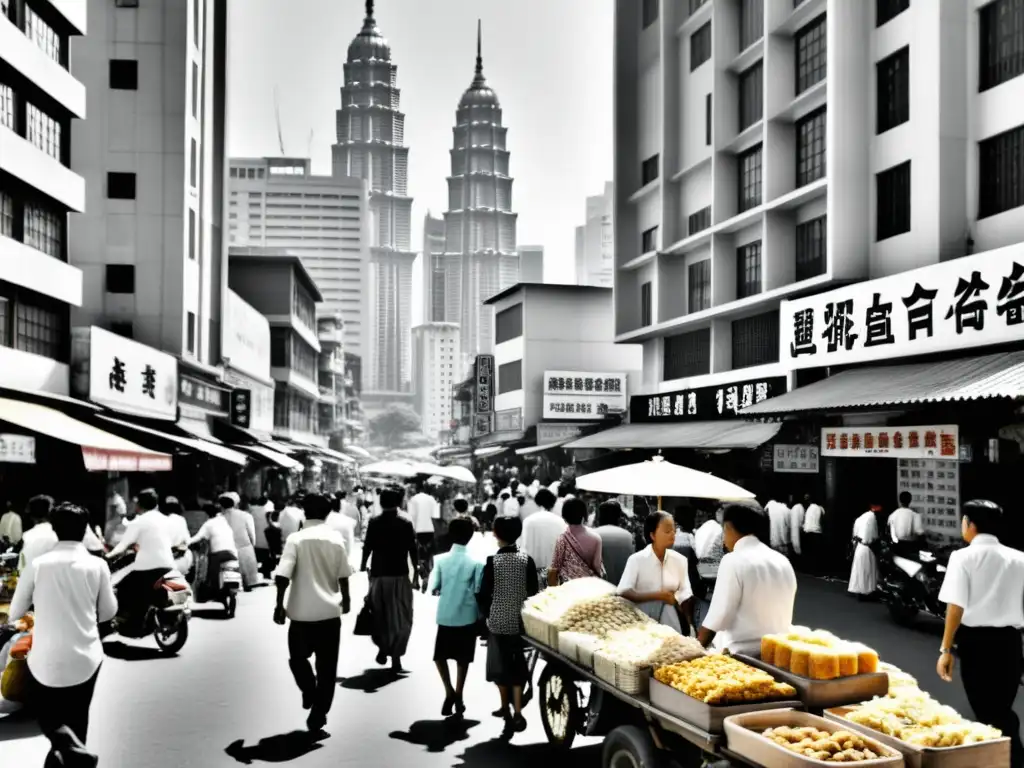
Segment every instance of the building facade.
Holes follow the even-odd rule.
[[[337,113],[337,142],[332,146],[333,175],[364,179],[369,187],[369,227],[370,265],[367,285],[368,343],[363,366],[366,388],[380,399],[411,391],[411,326],[412,268],[417,254],[411,249],[411,218],[412,198],[407,194],[408,148],[404,146],[404,115],[400,110],[400,91],[397,85],[397,66],[392,61],[390,47],[375,23],[373,1],[368,0],[363,28],[349,46],[341,95],[342,103]]]
[[[423,230],[422,273],[422,291],[423,323],[440,322],[444,317],[445,280],[447,273],[444,267],[445,232],[443,219],[435,218],[428,212],[424,219]]]
[[[576,283],[580,285],[592,285],[612,288],[614,275],[613,260],[614,254],[613,217],[614,195],[614,183],[606,182],[603,195],[590,196],[586,198],[585,223],[576,227],[575,256]]]
[[[416,396],[415,407],[421,418],[421,432],[428,438],[442,443],[446,441],[451,431],[453,386],[460,380],[462,372],[460,363],[459,326],[453,323],[436,322],[421,325],[413,328],[415,387]]]
[[[86,184],[76,167],[78,143],[73,157],[71,137],[74,125],[86,117],[87,89],[71,55],[72,39],[86,35],[86,5],[38,0],[4,0],[0,5],[0,203],[0,386],[67,395],[69,391],[70,311],[83,303],[82,272],[70,262],[68,223],[69,213],[80,214],[86,207]]]
[[[517,248],[520,261],[519,282],[528,283],[544,283],[544,247],[540,245],[522,245]]]

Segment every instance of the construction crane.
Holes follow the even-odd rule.
[[[283,135],[281,123],[278,89],[275,85],[274,92],[274,105],[277,131],[280,151],[282,158],[286,156],[285,148],[283,140]]]

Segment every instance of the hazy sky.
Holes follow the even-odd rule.
[[[500,98],[511,154],[514,210],[519,213],[518,243],[545,245],[547,281],[571,282],[574,274],[574,227],[582,223],[586,196],[600,193],[612,170],[612,0],[377,0],[375,16],[397,65],[402,111],[406,114],[405,143],[409,148],[409,191],[413,198],[413,249],[422,249],[422,219],[428,210],[438,216],[447,205],[446,180],[457,102],[474,77],[476,18],[482,19],[485,76]],[[348,44],[361,28],[365,13],[363,0],[248,0],[230,4],[229,151],[234,156],[280,155],[273,98],[277,88],[285,150],[289,156],[311,156],[316,173],[330,173],[330,154]]]

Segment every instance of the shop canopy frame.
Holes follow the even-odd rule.
[[[274,450],[268,447],[264,444],[256,443],[257,444],[243,445],[239,444],[232,447],[239,451],[267,461],[276,466],[289,471],[297,470],[301,470],[305,467],[301,462],[287,455]]]
[[[566,438],[568,439],[542,445],[532,446],[516,449],[515,454],[521,456],[532,455],[544,452],[553,449],[563,447],[577,438]]]
[[[104,415],[98,415],[101,419],[125,429],[136,431],[142,434],[152,436],[165,441],[170,442],[192,451],[200,453],[240,466],[245,466],[249,459],[245,454],[226,446],[221,443],[198,438],[189,438]]]
[[[715,451],[738,449],[755,449],[773,439],[781,428],[781,424],[749,422],[736,420],[651,423],[632,423],[619,426],[574,440],[565,446],[570,449],[649,449],[653,450],[670,449],[685,449]]]

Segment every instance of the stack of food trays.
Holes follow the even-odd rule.
[[[721,732],[726,718],[736,714],[773,709],[799,709],[802,705],[796,698],[796,691],[792,685],[779,682],[766,672],[724,654],[711,654],[688,661],[656,668],[650,686],[650,704],[666,712],[711,733]]]
[[[526,601],[521,615],[525,631],[528,636],[554,649],[558,648],[558,638],[559,632],[570,628],[562,626],[563,619],[568,612],[580,604],[613,595],[615,591],[615,586],[599,578],[575,579],[563,585],[546,589]]]
[[[607,632],[599,641],[593,655],[594,671],[597,676],[625,693],[633,695],[645,694],[648,690],[651,671],[657,668],[702,657],[706,652],[697,640],[682,636],[672,628],[650,621],[636,626]]]

